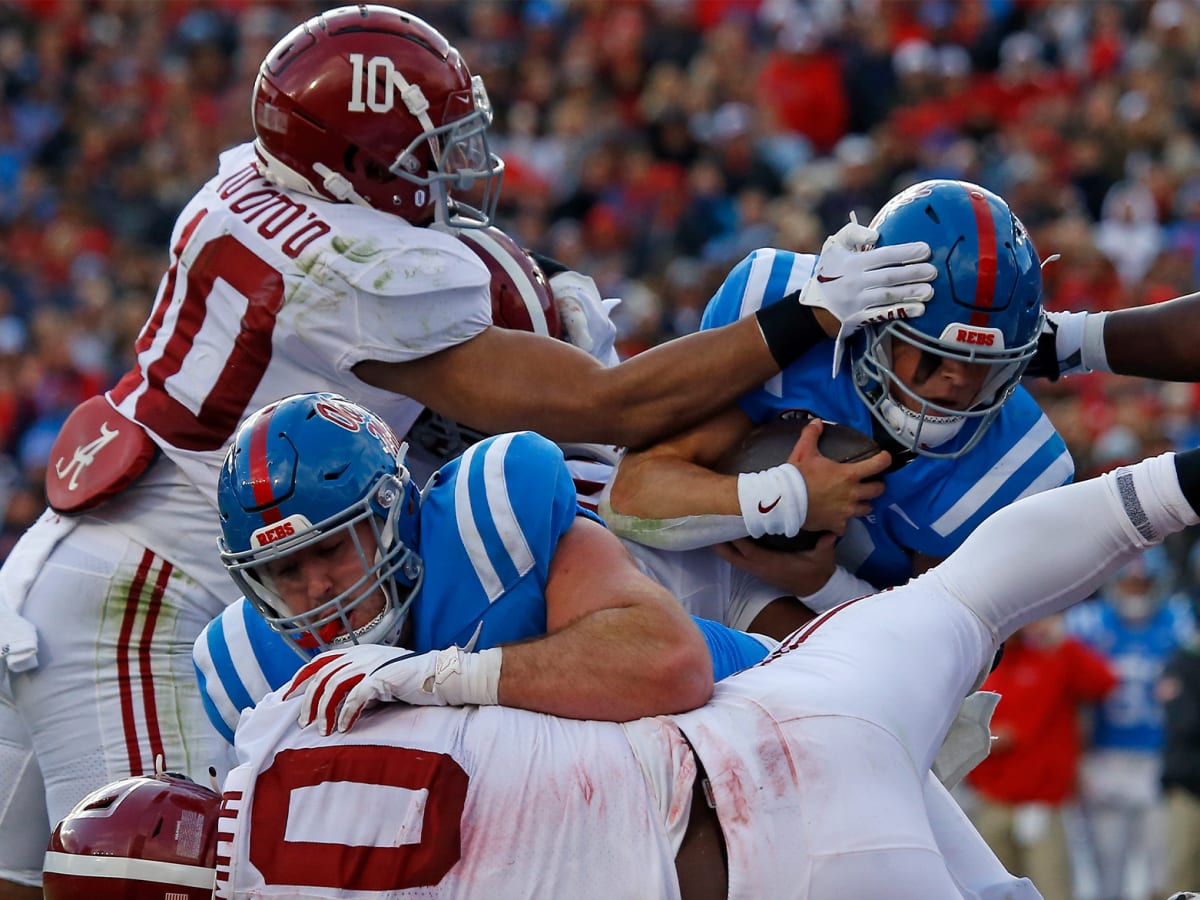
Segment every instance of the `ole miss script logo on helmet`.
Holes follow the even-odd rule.
[[[355,432],[363,428],[370,434],[379,439],[387,451],[395,456],[401,452],[401,443],[390,428],[380,420],[368,414],[360,406],[329,399],[316,404],[315,411],[324,419],[348,431]]]

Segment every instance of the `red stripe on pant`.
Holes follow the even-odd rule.
[[[151,661],[151,652],[154,630],[172,569],[171,564],[157,558],[151,551],[145,550],[127,594],[117,650],[117,672],[121,714],[130,775],[140,775],[146,772],[139,746],[138,728],[135,716],[135,695],[132,672],[133,661],[136,657],[142,705],[144,711],[152,768],[155,757],[164,753],[158,718]],[[160,564],[149,597],[144,599],[144,588],[150,572],[156,561]],[[145,618],[137,643],[133,642],[134,625],[145,602]]]
[[[780,645],[755,666],[762,666],[783,655],[796,649],[824,624],[840,612],[862,600],[875,595],[871,594],[852,599],[832,608],[811,621],[802,626],[790,635],[784,638]]]

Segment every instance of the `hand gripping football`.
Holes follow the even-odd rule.
[[[809,410],[787,410],[774,420],[756,427],[734,448],[722,458],[716,467],[717,471],[731,475],[765,470],[786,462],[805,426],[815,417]],[[865,460],[879,452],[881,448],[871,436],[849,426],[825,420],[824,429],[818,441],[818,449],[824,457],[843,463]],[[812,549],[823,532],[802,530],[793,537],[768,534],[755,540],[759,545],[772,550],[792,552]]]

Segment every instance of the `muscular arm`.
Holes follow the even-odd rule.
[[[613,513],[646,521],[709,515],[741,515],[737,475],[721,474],[711,468],[752,429],[749,417],[733,406],[705,423],[647,449],[625,454],[615,473],[609,503]],[[869,512],[871,500],[884,490],[881,482],[864,481],[884,471],[890,458],[883,452],[864,462],[840,464],[826,458],[816,449],[821,425],[816,421],[805,430],[787,460],[803,474],[807,496],[807,516],[803,524],[809,530],[830,530],[841,535],[849,518]],[[626,519],[616,530],[637,541],[636,524]]]
[[[559,542],[549,570],[546,594],[548,635],[505,647],[498,692],[499,703],[569,717],[624,721],[650,715],[684,711],[702,705],[711,696],[713,680],[711,660],[703,636],[673,596],[641,572],[615,536],[595,522],[579,516]]]
[[[646,519],[652,519],[705,514],[740,516],[736,477],[719,473],[711,468],[752,429],[752,422],[738,407],[730,406],[718,415],[671,438],[641,450],[627,452],[621,459],[611,486],[610,501],[613,510],[623,515]]]
[[[1114,373],[1171,381],[1196,382],[1200,379],[1200,293],[1195,293],[1151,305],[1115,311],[1108,315],[1104,324],[1104,346],[1109,365]]]
[[[681,337],[644,352],[608,369],[584,352],[559,340],[490,326],[473,339],[424,358],[400,364],[366,361],[355,366],[355,375],[370,385],[412,397],[442,414],[487,433],[526,429],[537,431],[556,441],[593,442],[639,447],[700,421],[729,405],[739,395],[765,381],[779,370],[753,315],[730,325]]]

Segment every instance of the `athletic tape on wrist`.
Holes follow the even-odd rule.
[[[1104,340],[1104,327],[1108,312],[1088,313],[1083,325],[1083,335],[1081,347],[1081,361],[1083,366],[1090,371],[1110,373],[1112,371],[1109,365]]]
[[[496,647],[473,653],[463,653],[462,684],[460,704],[493,705],[498,704],[498,689],[502,664],[502,648]]]
[[[767,534],[794,536],[801,530],[807,516],[807,490],[803,476],[797,468],[788,462],[764,471],[739,474],[738,479],[738,497],[743,519],[751,537],[757,538]]]
[[[813,308],[800,304],[798,291],[772,304],[759,309],[755,315],[765,343],[780,369],[784,369],[814,346],[829,338],[817,320]]]

